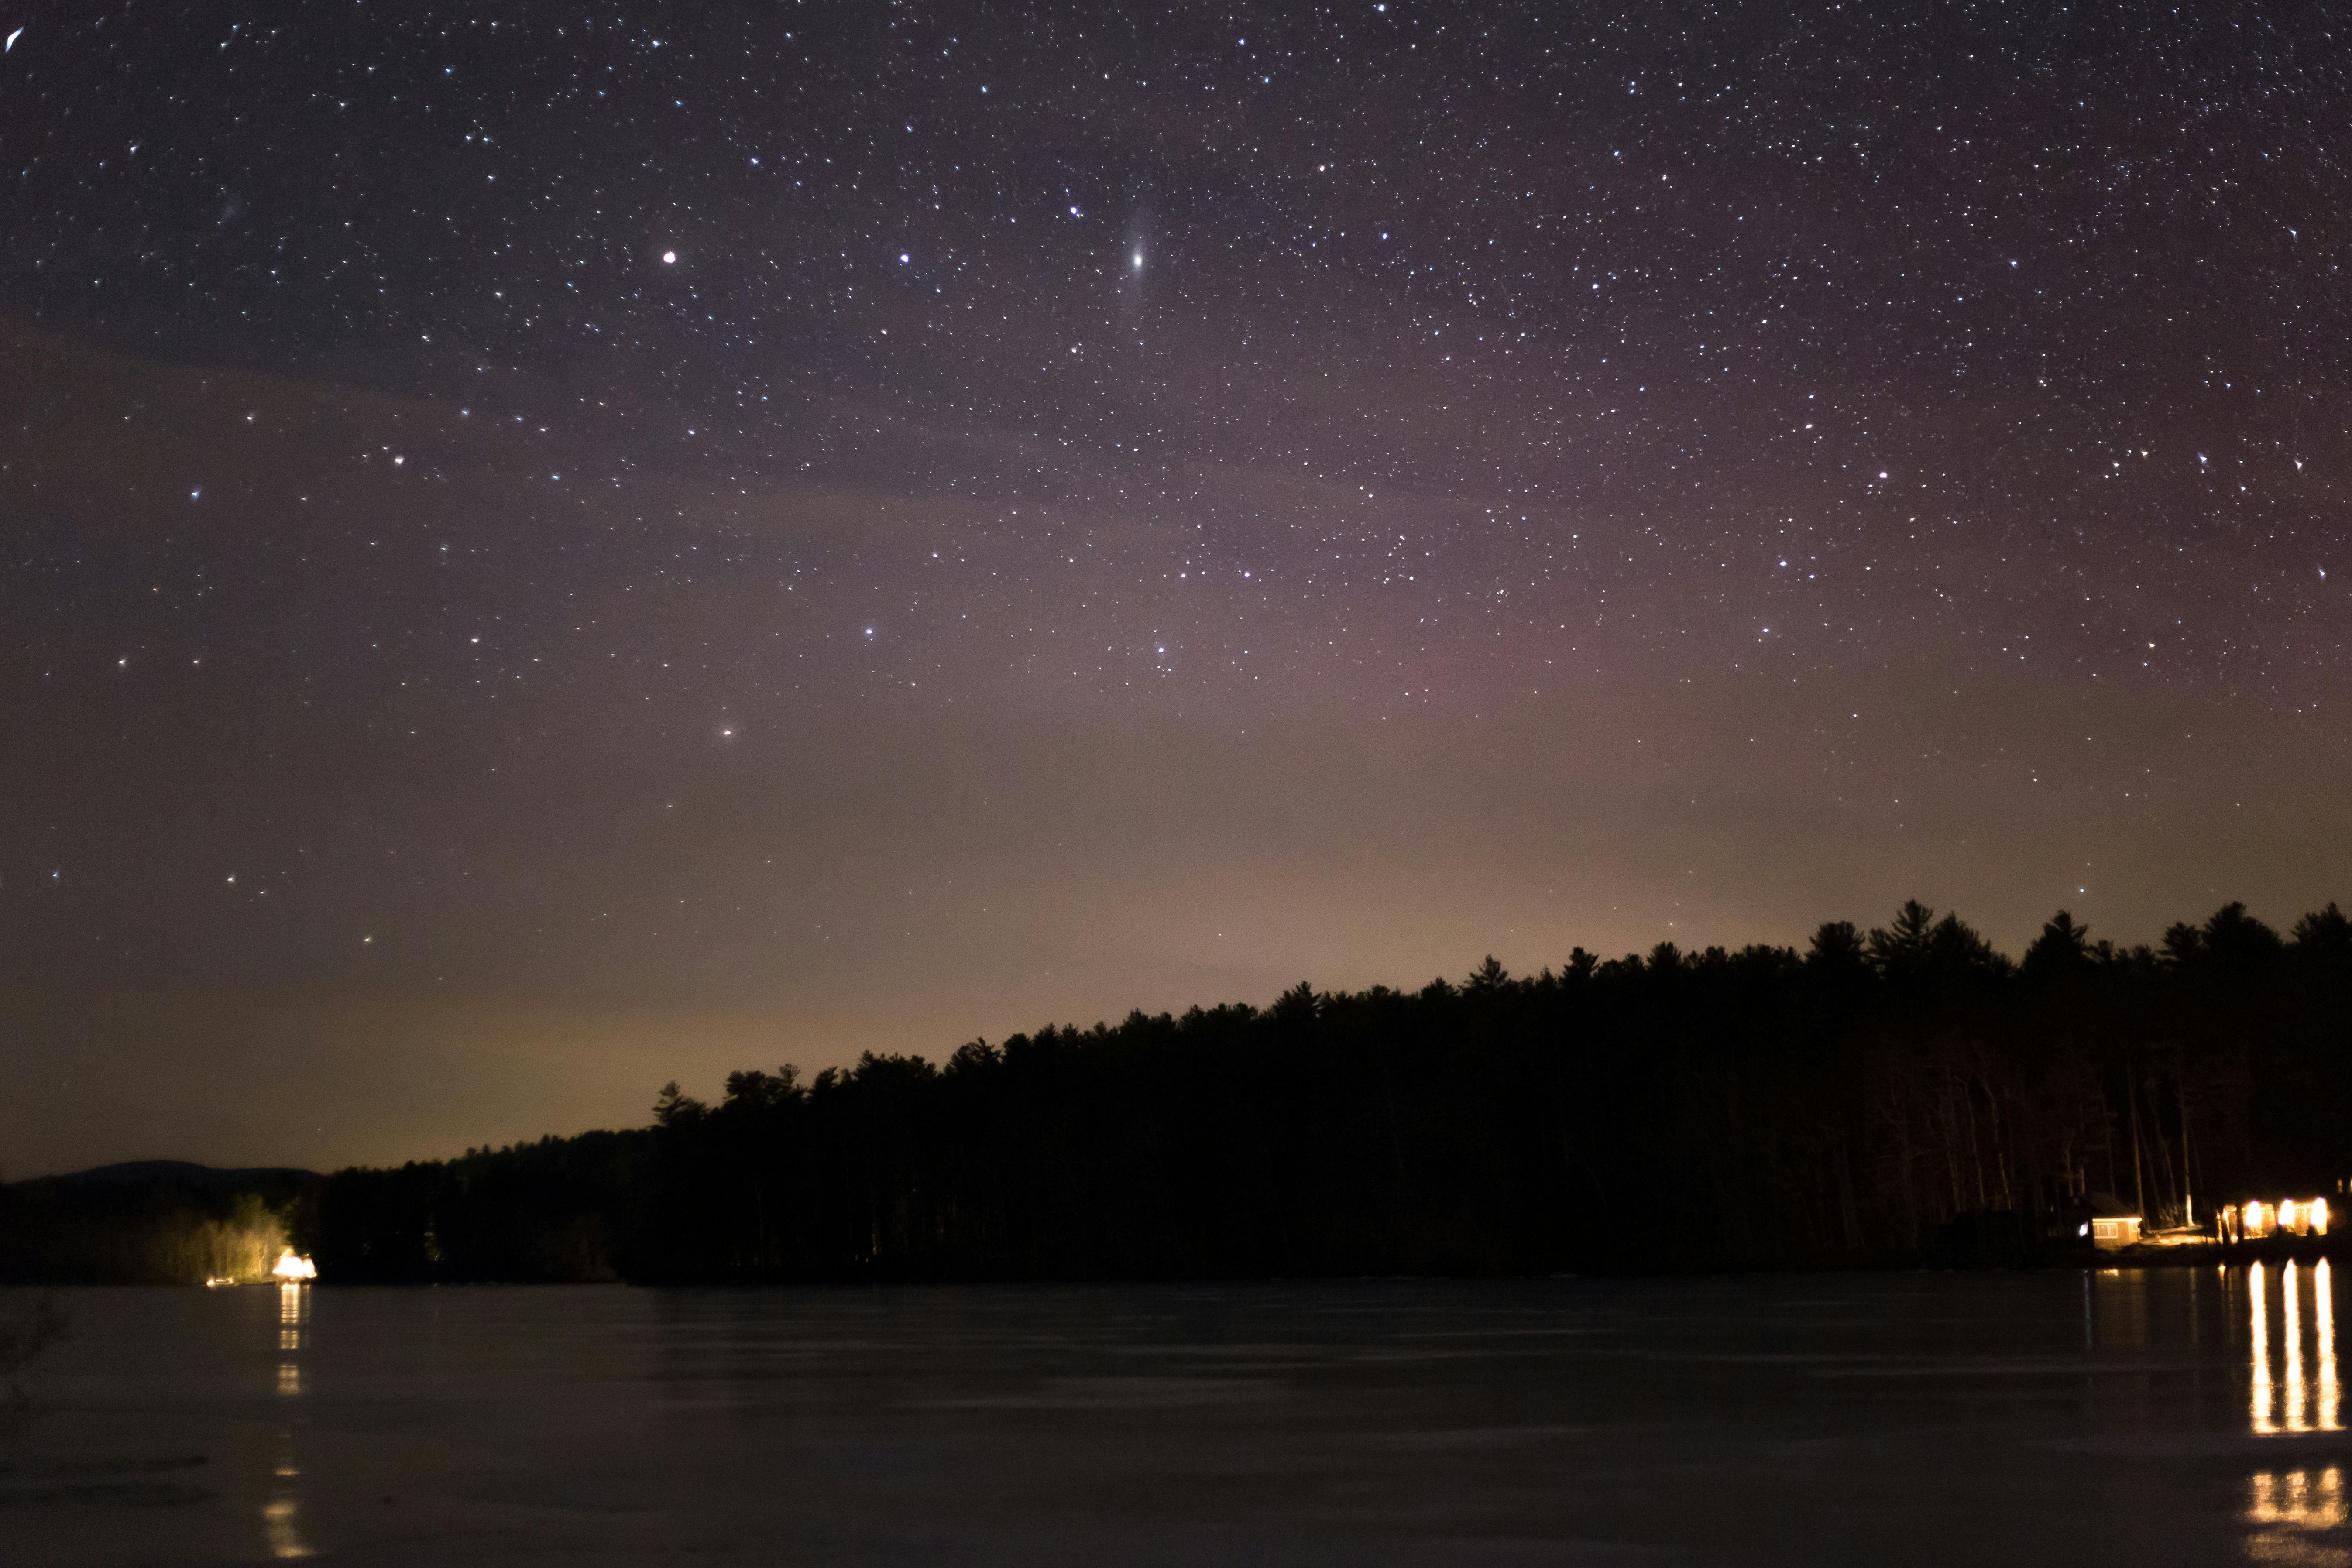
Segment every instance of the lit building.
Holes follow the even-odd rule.
[[[2106,1194],[2098,1194],[2090,1198],[2090,1236],[2095,1247],[2101,1250],[2115,1250],[2139,1244],[2143,1217]]]
[[[2307,1199],[2284,1199],[2272,1205],[2252,1199],[2242,1205],[2226,1205],[2219,1215],[2221,1237],[2225,1241],[2252,1240],[2281,1234],[2299,1237],[2326,1236],[2330,1219],[2329,1207],[2324,1196]]]

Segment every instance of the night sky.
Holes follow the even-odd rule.
[[[2352,47],[2328,7],[1346,5],[1213,9],[763,4],[146,4],[0,6],[0,1157],[11,1177],[135,1156],[332,1165],[641,1121],[664,1079],[709,1094],[728,1068],[827,1063],[1194,1003],[1559,963],[1570,951],[1802,942],[1823,919],[1884,921],[1905,897],[1958,910],[2012,953],[2061,906],[2122,942],[2241,898],[2275,924],[2352,890],[2347,510]]]

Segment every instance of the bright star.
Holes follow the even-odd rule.
[[[675,264],[677,258],[674,251],[666,250],[662,255],[661,260],[667,265]]]

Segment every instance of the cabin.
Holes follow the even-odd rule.
[[[2137,1245],[2141,1239],[2142,1215],[2131,1210],[2109,1194],[2095,1193],[2089,1199],[2089,1232],[2094,1247],[2099,1250],[2116,1250]]]
[[[2223,1240],[2253,1240],[2276,1235],[2325,1236],[2329,1226],[2329,1208],[2324,1196],[2302,1200],[2284,1199],[2272,1205],[2252,1199],[2242,1205],[2226,1205],[2219,1215],[2221,1235]]]

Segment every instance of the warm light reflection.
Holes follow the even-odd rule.
[[[289,1497],[272,1500],[263,1507],[264,1530],[268,1550],[272,1558],[282,1559],[305,1557],[314,1553],[301,1535],[299,1501]]]
[[[2305,1529],[2318,1530],[2336,1528],[2347,1521],[2341,1468],[2330,1465],[2315,1478],[2309,1470],[2292,1471],[2283,1475],[2260,1471],[2251,1478],[2250,1499],[2246,1518],[2249,1522],[2291,1525]]]
[[[279,1347],[282,1355],[297,1352],[301,1349],[301,1325],[308,1314],[309,1298],[305,1286],[294,1279],[287,1279],[279,1285]],[[278,1391],[280,1395],[299,1395],[302,1391],[299,1362],[289,1359],[281,1362],[278,1369]]]
[[[316,1554],[303,1530],[293,1428],[289,1426],[279,1430],[273,1481],[260,1512],[268,1555],[275,1559],[302,1558]],[[310,1314],[312,1290],[305,1282],[317,1274],[309,1260],[289,1250],[281,1256],[275,1272],[279,1280],[278,1394],[299,1398],[304,1392],[299,1355],[304,1347],[304,1330]]]
[[[2252,1431],[2268,1434],[2277,1430],[2273,1415],[2273,1394],[2270,1366],[2264,1266],[2257,1262],[2248,1269],[2250,1305],[2250,1342],[2252,1373],[2251,1416]]]
[[[2291,1262],[2282,1268],[2280,1279],[2281,1323],[2277,1341],[2278,1365],[2273,1368],[2266,1266],[2259,1264],[2248,1268],[2251,1381],[2250,1418],[2252,1431],[2261,1434],[2343,1430],[2339,1371],[2336,1356],[2331,1266],[2324,1258],[2307,1270]],[[2306,1279],[2311,1301],[2310,1363],[2307,1368],[2304,1303]]]
[[[2284,1363],[2283,1380],[2285,1430],[2293,1434],[2310,1430],[2305,1416],[2305,1389],[2304,1380],[2298,1265],[2289,1261],[2283,1269],[2281,1289],[2283,1318],[2282,1344]]]
[[[2332,1283],[2328,1260],[2322,1258],[2314,1268],[2315,1313],[2318,1363],[2318,1428],[2324,1431],[2341,1430],[2339,1389],[2333,1323]]]

